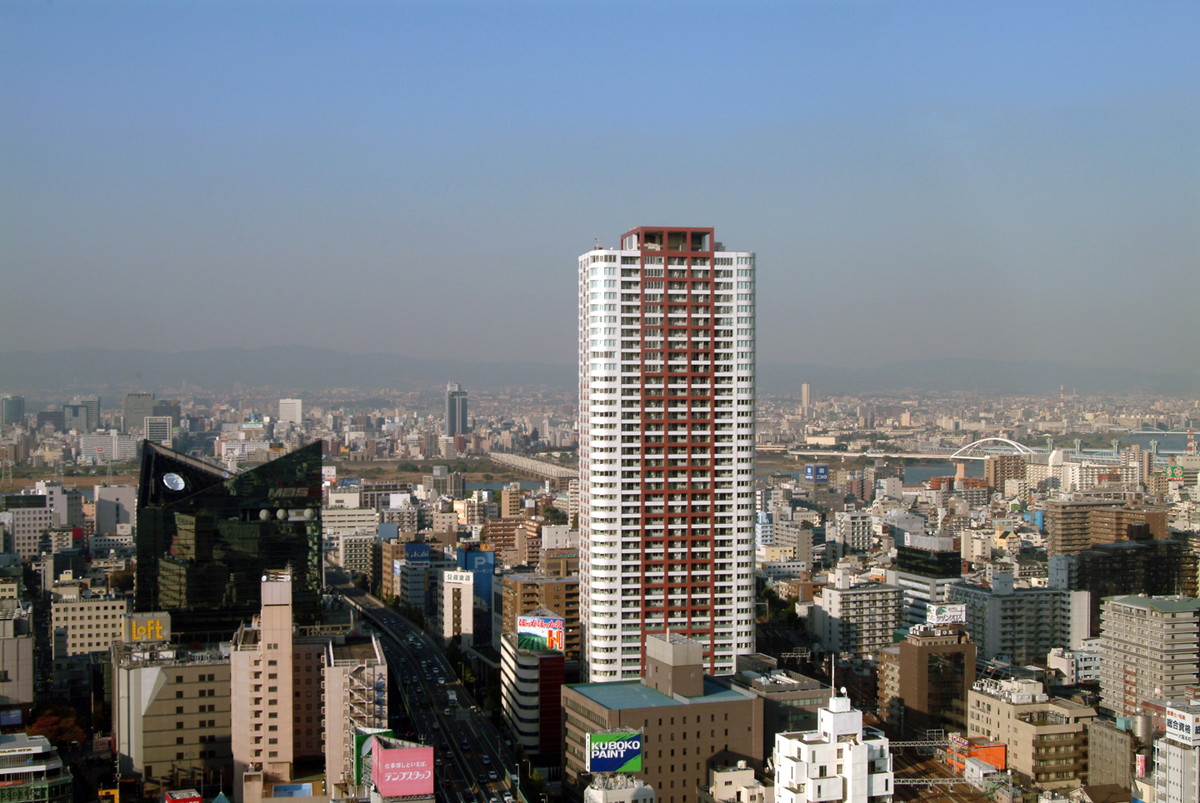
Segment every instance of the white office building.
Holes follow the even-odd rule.
[[[170,447],[173,441],[173,420],[171,416],[166,416],[148,416],[144,418],[143,431],[145,439],[157,443]]]
[[[289,398],[291,399],[280,399],[278,406],[278,421],[282,424],[300,424],[303,420],[301,399]]]
[[[853,553],[864,553],[869,551],[872,545],[874,530],[871,515],[865,511],[839,511],[835,515],[830,539],[838,544],[838,557]]]
[[[862,712],[851,707],[848,697],[838,696],[830,699],[828,706],[819,710],[817,731],[778,733],[775,738],[774,763],[776,770],[775,798],[777,803],[816,803],[820,801],[851,801],[855,803],[888,803],[892,800],[894,776],[888,738],[880,730],[864,726]]]
[[[122,532],[121,524],[131,528],[135,521],[137,489],[134,485],[128,484],[111,485],[102,484],[96,486],[93,491],[95,504],[95,521],[94,534],[100,536],[112,536]]]
[[[436,625],[435,633],[445,643],[458,639],[461,646],[468,647],[473,644],[474,630],[474,573],[469,571],[443,570],[440,576]]]
[[[755,254],[728,251],[713,241],[713,229],[637,227],[622,236],[619,250],[599,247],[579,257],[579,438],[581,614],[584,666],[592,683],[640,678],[646,634],[669,631],[702,642],[706,672],[732,675],[737,654],[754,652],[754,596]]]
[[[1200,706],[1193,704],[1167,705],[1166,711],[1165,735],[1154,742],[1154,767],[1155,803],[1192,803],[1200,799]]]

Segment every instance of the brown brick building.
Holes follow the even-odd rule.
[[[881,718],[897,733],[907,737],[922,737],[928,729],[965,732],[967,728],[966,704],[968,691],[974,683],[977,648],[962,625],[919,625],[911,630],[906,640],[879,651],[878,704]]]
[[[1131,540],[1131,532],[1143,529],[1142,536],[1148,534],[1151,539],[1163,539],[1168,537],[1166,509],[1139,503],[1123,503],[1101,498],[1047,500],[1044,504],[1046,519],[1047,551],[1050,556],[1083,552],[1093,546]]]
[[[764,699],[704,674],[703,644],[679,635],[651,634],[645,638],[646,661],[642,680],[568,685],[563,688],[565,731],[563,783],[569,795],[578,798],[591,777],[585,774],[586,734],[617,729],[643,732],[643,770],[635,775],[654,788],[658,803],[693,803],[698,800],[698,789],[708,783],[710,767],[743,760],[759,771],[763,766]]]
[[[565,660],[578,662],[580,655],[579,576],[565,577],[531,573],[514,573],[503,576],[502,588],[501,633],[516,633],[516,617],[532,610],[542,608],[549,610],[565,619]]]

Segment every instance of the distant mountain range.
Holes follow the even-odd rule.
[[[522,361],[437,360],[390,354],[360,354],[308,347],[262,347],[163,352],[144,350],[74,349],[43,352],[25,351],[0,352],[0,390],[6,393],[82,393],[138,389],[155,391],[184,385],[209,390],[271,386],[300,391],[337,388],[416,390],[434,388],[452,380],[469,388],[539,386],[573,389],[576,384],[576,366]],[[1057,393],[1061,383],[1069,392],[1126,394],[1138,392],[1175,395],[1200,394],[1200,375],[1159,373],[1126,368],[1076,366],[1042,360],[1020,361],[953,359],[900,361],[866,369],[831,366],[759,362],[760,389],[767,393],[798,393],[801,382],[810,382],[816,397],[910,391],[918,392],[976,391],[985,393],[1045,395]]]

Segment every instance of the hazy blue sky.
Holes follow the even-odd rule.
[[[0,4],[0,349],[311,344],[435,357],[572,362],[576,354],[576,256],[636,225],[712,225],[727,247],[759,254],[759,360],[866,366],[895,359],[979,355],[1194,371],[1200,346],[1200,2],[692,2],[52,2]]]

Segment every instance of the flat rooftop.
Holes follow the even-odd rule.
[[[622,710],[746,700],[747,695],[706,677],[704,681],[704,693],[700,696],[680,700],[657,691],[639,681],[627,681],[604,683],[572,684],[571,689],[608,710]]]
[[[332,649],[334,660],[348,660],[371,659],[377,658],[373,640],[369,637],[347,637],[344,644],[333,644]]]
[[[37,752],[49,752],[53,750],[49,742],[44,736],[36,735],[31,736],[26,733],[18,732],[19,733],[0,734],[0,750],[11,751],[20,751],[32,753]]]
[[[1137,595],[1126,595],[1128,596],[1110,597],[1104,599],[1119,604],[1166,612],[1192,612],[1200,610],[1200,599],[1185,597],[1149,597]]]

